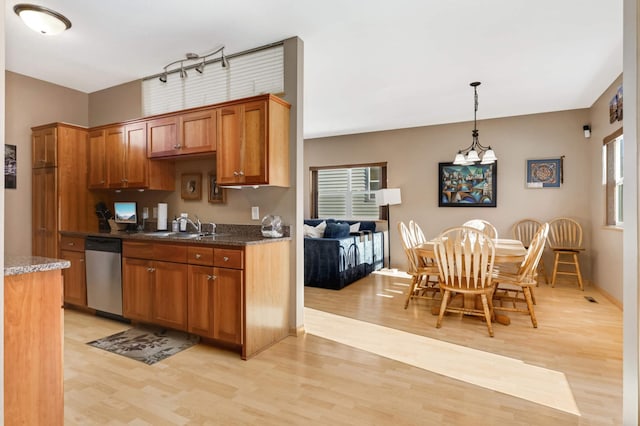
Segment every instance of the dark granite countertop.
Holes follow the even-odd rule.
[[[253,225],[218,225],[216,234],[190,238],[184,238],[184,233],[162,236],[152,235],[153,231],[135,232],[128,232],[120,231],[116,233],[83,232],[67,231],[59,231],[62,236],[80,237],[93,236],[118,238],[123,240],[165,242],[192,244],[201,244],[227,246],[244,246],[258,244],[265,244],[282,241],[288,241],[292,238],[286,235],[279,238],[266,238],[261,235],[261,227]],[[167,234],[171,234],[168,230]]]
[[[6,255],[4,259],[4,275],[7,276],[24,274],[38,272],[69,268],[71,265],[70,261],[61,259],[56,259],[37,256],[28,256]]]

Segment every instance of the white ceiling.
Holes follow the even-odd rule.
[[[473,120],[473,91],[468,83],[480,80],[478,119],[589,107],[622,71],[622,0],[244,0],[240,1],[198,0],[32,0],[66,15],[74,26],[58,37],[42,36],[25,27],[13,12],[14,0],[7,0],[5,13],[6,49],[6,69],[88,93],[161,72],[163,66],[188,52],[205,53],[220,44],[226,45],[225,53],[231,54],[299,35],[304,43],[304,136],[308,138]]]

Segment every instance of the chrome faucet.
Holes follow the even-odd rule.
[[[195,228],[198,233],[201,233],[202,224],[200,220],[196,216],[195,221],[195,222],[189,218],[187,216],[185,219],[189,225],[190,224],[193,228]]]

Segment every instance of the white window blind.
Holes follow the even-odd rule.
[[[178,73],[172,73],[168,75],[167,82],[163,83],[156,77],[144,80],[142,84],[143,106],[143,114],[147,116],[169,112],[206,105],[267,93],[284,93],[284,50],[282,44],[236,56],[228,56],[229,67],[222,68],[219,62],[207,64],[202,75],[193,69],[187,69],[188,76],[181,79]]]
[[[624,145],[623,134],[614,138],[606,138],[603,147],[602,155],[603,171],[603,184],[606,188],[606,224],[614,226],[623,226],[623,185],[624,181],[623,164],[623,159]]]
[[[362,219],[379,219],[379,209],[371,192],[380,189],[381,167],[355,167],[349,168],[321,169],[317,171],[317,183],[318,217],[323,218]]]

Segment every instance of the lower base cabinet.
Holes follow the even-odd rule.
[[[188,294],[188,301],[189,313],[188,318],[189,332],[233,344],[242,344],[242,270],[189,265]]]
[[[152,323],[183,331],[187,331],[187,266],[183,264],[132,258],[123,258],[123,315],[129,319]]]
[[[132,241],[123,241],[123,305],[124,317],[136,321],[160,325],[193,333],[221,344],[238,348],[242,358],[247,359],[289,335],[288,313],[290,304],[289,269],[289,240],[241,246],[224,246]]]
[[[64,422],[63,361],[63,339],[62,276],[60,270],[52,270],[4,277],[4,425],[41,425],[62,426]]]

